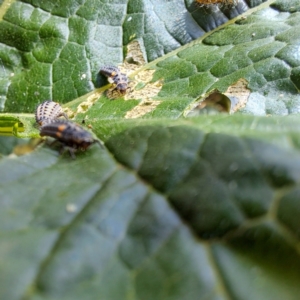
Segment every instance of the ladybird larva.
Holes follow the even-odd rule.
[[[115,86],[116,84],[116,89],[122,93],[123,95],[126,91],[128,86],[128,79],[126,75],[127,74],[122,73],[118,73],[113,79]]]
[[[117,67],[113,66],[105,66],[101,67],[99,72],[106,76],[106,77],[111,78],[115,76],[119,73],[120,73],[120,71]]]
[[[115,89],[121,93],[121,94],[125,94],[128,87],[128,83],[129,81],[127,76],[119,70],[120,69],[114,66],[104,66],[100,68],[100,73],[108,77],[109,82],[115,84]]]
[[[55,120],[50,123],[45,123],[47,124],[41,126],[40,131],[40,136],[48,136],[53,138],[62,144],[62,150],[68,150],[72,158],[75,159],[75,151],[80,150],[85,151],[88,147],[97,142],[102,148],[102,145],[99,140],[95,139],[90,132],[85,129],[79,125],[70,121],[64,120]]]
[[[202,5],[208,5],[217,4],[232,5],[236,4],[238,0],[195,0],[196,3]]]
[[[67,119],[68,119],[67,115],[66,114],[63,110],[59,103],[57,103],[51,100],[46,100],[37,106],[35,114],[35,118],[37,123],[41,126],[54,121],[56,119],[62,116]]]

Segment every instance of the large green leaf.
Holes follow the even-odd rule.
[[[294,143],[278,146],[280,138],[299,141],[285,124],[285,118],[271,119],[261,119],[258,123],[256,118],[251,117],[252,124],[256,124],[249,135],[245,134],[235,136],[223,133],[224,118],[212,126],[219,129],[220,134],[208,125],[202,130],[203,123],[201,119],[177,123],[158,121],[152,125],[150,121],[142,122],[137,126],[119,123],[119,130],[106,140],[106,145],[110,153],[96,145],[73,161],[68,155],[59,158],[56,152],[45,146],[28,155],[16,159],[4,158],[0,162],[2,170],[8,170],[1,174],[1,255],[2,261],[0,273],[6,278],[1,281],[1,299],[19,299],[26,295],[25,299],[122,299],[126,298],[147,299],[192,299],[221,298],[252,299],[296,299],[300,296],[299,283],[299,256],[298,252],[299,234],[298,186],[300,177],[300,154]],[[262,136],[269,137],[268,127],[277,132],[272,142],[263,141]],[[240,118],[234,118],[236,128],[246,126]],[[8,282],[16,282],[13,289]],[[296,127],[300,125],[295,119]]]
[[[192,4],[179,1],[151,1],[147,0],[139,1],[115,1],[104,3],[99,0],[88,1],[65,1],[58,0],[49,2],[31,1],[14,2],[10,5],[3,4],[1,8],[2,15],[0,43],[1,83],[1,107],[10,112],[32,112],[37,104],[43,100],[51,98],[61,102],[67,102],[92,90],[104,81],[98,76],[99,67],[105,64],[114,64],[122,62],[123,56],[123,47],[133,40],[138,40],[144,54],[145,59],[152,60],[188,42],[204,33],[203,29],[195,21],[205,24],[211,29],[227,20],[221,11],[212,13],[199,7],[191,9],[201,12],[192,17],[188,10]],[[210,70],[214,65],[209,65],[203,70],[197,70],[197,66],[192,61],[184,63],[190,68],[188,73],[182,69],[179,85],[182,94],[188,92],[188,96],[193,98],[200,95],[207,86],[215,81],[215,72],[209,77],[196,73]],[[237,26],[244,34],[245,28],[254,27],[250,24],[255,22],[262,33],[267,25],[262,44],[269,43],[274,35],[290,28],[285,19],[274,18],[272,9],[268,17],[274,22],[281,21],[284,25],[275,25],[283,29],[268,30],[272,25],[265,22],[265,15],[260,19],[263,24],[259,24],[258,20],[253,20],[243,26]],[[284,76],[288,70],[277,61],[273,64]],[[186,85],[186,77],[192,75],[189,91],[182,91]],[[225,54],[225,48],[221,47],[220,51],[214,48],[214,52],[219,52],[217,62]],[[254,40],[261,39],[261,33],[257,33],[257,38],[251,38],[252,30],[247,39]],[[255,46],[248,46],[249,50],[262,46],[257,41]],[[198,80],[203,81],[202,87],[194,87]],[[232,40],[227,40],[229,45],[226,49],[232,48]],[[210,50],[205,49],[203,54],[205,59]],[[242,11],[247,10],[248,5],[244,2]],[[170,81],[169,75],[164,74],[164,79]],[[203,51],[195,47],[196,54]],[[217,76],[224,76],[221,72],[217,70]],[[169,83],[166,87],[167,91],[173,85]],[[244,76],[250,76],[246,69]],[[267,82],[261,78],[261,85]],[[255,4],[248,3],[250,7]],[[235,37],[237,28],[234,33]]]
[[[83,121],[104,144],[105,149],[93,144],[85,153],[78,152],[74,161],[67,153],[59,155],[58,148],[45,143],[24,156],[7,155],[17,142],[1,138],[0,181],[0,299],[52,300],[95,299],[191,300],[198,299],[280,299],[295,300],[300,298],[299,218],[300,146],[298,114],[284,117],[266,115],[299,113],[299,1],[242,1],[235,7],[195,7],[193,1],[67,1],[51,1],[3,1],[0,10],[0,46],[1,104],[7,114],[0,114],[0,132],[21,137],[39,137],[33,114],[35,105],[48,97],[64,103],[70,116],[79,123]],[[94,89],[107,83],[97,73],[100,66],[109,63],[121,63],[126,45],[137,38],[145,59],[151,62],[138,69],[129,60],[125,67],[133,70],[130,76],[133,88],[122,98],[111,101],[104,92],[109,86]],[[222,114],[185,117],[209,93],[215,89],[222,93],[240,79],[248,81],[247,90],[251,92],[246,106],[234,115]],[[203,34],[225,22],[222,29]],[[243,17],[227,21],[246,11]]]

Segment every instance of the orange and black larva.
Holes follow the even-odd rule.
[[[120,70],[117,67],[113,66],[105,66],[101,67],[99,72],[106,76],[106,77],[111,78],[115,77],[119,72],[120,74]]]
[[[238,0],[195,0],[196,3],[200,5],[210,5],[217,4],[232,5],[236,4]]]
[[[40,131],[40,136],[49,136],[56,139],[56,141],[60,142],[63,146],[62,150],[68,150],[72,158],[75,159],[75,151],[80,150],[85,151],[88,147],[97,142],[101,147],[102,145],[99,140],[95,139],[90,132],[86,130],[79,125],[70,121],[57,119],[57,120],[51,122],[41,126]]]
[[[121,94],[125,94],[128,87],[128,83],[129,81],[127,76],[125,75],[127,74],[121,73],[121,72],[117,67],[113,66],[104,66],[102,67],[101,67],[99,72],[107,77],[110,82],[116,85],[116,87],[115,89],[119,91]]]
[[[35,114],[35,118],[37,123],[41,126],[52,122],[62,116],[66,119],[68,119],[68,117],[60,105],[60,104],[50,100],[46,100],[37,106]]]

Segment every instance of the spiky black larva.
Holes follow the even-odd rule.
[[[57,141],[60,142],[63,146],[62,150],[67,149],[74,160],[75,157],[75,151],[80,150],[85,151],[88,147],[97,142],[102,148],[101,142],[93,137],[91,133],[79,125],[70,121],[64,120],[56,120],[46,124],[40,127],[40,136],[48,136],[53,138]]]
[[[126,91],[128,87],[128,83],[129,81],[127,75],[121,72],[118,67],[112,66],[104,66],[100,68],[100,73],[101,73],[107,77],[111,83],[115,84],[116,88],[120,93],[124,94]]]

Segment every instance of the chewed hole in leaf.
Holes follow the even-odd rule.
[[[217,90],[214,90],[210,92],[203,97],[194,106],[192,110],[188,112],[187,116],[193,116],[201,114],[213,114],[222,112],[229,113],[233,113],[245,106],[248,100],[250,94],[250,90],[247,87],[248,82],[244,79],[240,79],[235,83],[228,87],[225,93],[222,93]]]

